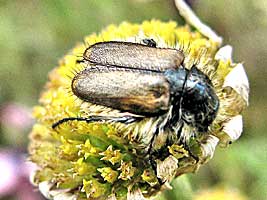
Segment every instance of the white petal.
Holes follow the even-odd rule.
[[[243,123],[242,116],[240,115],[238,115],[232,118],[227,122],[223,124],[223,132],[225,132],[229,137],[231,141],[233,141],[237,140],[240,136],[243,130]]]
[[[55,196],[54,195],[54,200],[77,200],[77,196],[69,193],[60,192],[62,193],[60,193]]]
[[[31,171],[29,176],[29,180],[32,185],[37,186],[38,186],[38,185],[35,180],[36,171]]]
[[[188,24],[190,24],[194,27],[201,33],[205,36],[214,41],[220,46],[222,43],[222,37],[218,36],[212,29],[201,21],[196,15],[193,11],[188,5],[185,1],[181,0],[174,0],[175,4],[180,14],[185,20]]]
[[[108,196],[107,200],[117,200],[117,199],[115,195],[116,194],[110,194],[112,195]]]
[[[244,99],[248,106],[249,90],[249,84],[247,76],[245,71],[243,65],[239,63],[239,64],[236,65],[232,70],[225,78],[224,85],[223,83],[223,88],[227,87],[231,87],[233,89]]]
[[[44,181],[40,183],[39,184],[39,189],[42,194],[48,199],[52,199],[53,198],[51,194],[50,193],[51,189],[54,185],[54,184],[48,181]]]
[[[227,45],[219,49],[215,56],[216,61],[217,60],[221,60],[225,62],[227,62],[229,60],[233,61],[232,60],[232,47],[229,45]]]
[[[169,156],[163,161],[161,161],[157,160],[157,177],[161,179],[164,183],[166,181],[170,182],[174,177],[176,173],[176,171],[178,167],[178,160],[173,156]]]
[[[50,190],[50,195],[54,197],[55,199],[56,196],[60,196],[62,194],[66,195],[70,190],[71,189],[53,189],[55,190]]]
[[[212,158],[216,147],[219,141],[220,140],[216,137],[212,135],[208,135],[200,141],[202,153],[201,159],[200,157],[202,163],[206,162],[207,160]]]
[[[143,195],[140,189],[138,189],[133,191],[129,190],[128,191],[127,196],[127,200],[146,200],[146,199]]]

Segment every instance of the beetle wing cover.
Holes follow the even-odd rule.
[[[138,69],[143,69],[161,71],[172,68],[178,68],[184,60],[184,54],[180,50],[168,48],[157,48],[144,45],[136,43],[111,41],[109,42],[103,42],[97,43],[93,45],[86,49],[83,55],[84,59],[90,62],[99,64],[104,65],[111,65],[124,67]]]
[[[72,89],[75,95],[84,100],[92,103],[114,108],[123,111],[128,111],[135,114],[151,115],[166,111],[169,106],[170,97],[169,90],[170,90],[168,82],[162,73],[158,73],[149,71],[126,69],[108,66],[97,65],[93,65],[78,73],[74,78],[72,82]]]

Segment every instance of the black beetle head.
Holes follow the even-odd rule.
[[[209,78],[202,72],[194,66],[189,71],[186,80],[183,91],[183,95],[181,101],[182,117],[185,122],[191,125],[196,128],[200,132],[205,132],[208,130],[208,126],[212,123],[216,116],[219,108],[219,100],[215,92],[212,84]]]

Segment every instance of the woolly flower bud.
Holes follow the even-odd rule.
[[[118,199],[143,199],[151,197],[163,189],[170,188],[169,184],[172,179],[183,174],[195,171],[212,157],[217,145],[226,146],[238,138],[242,131],[242,118],[241,113],[248,103],[248,82],[242,64],[233,63],[231,59],[231,47],[227,46],[220,49],[218,42],[206,38],[197,31],[190,30],[189,26],[179,26],[173,21],[166,23],[155,20],[146,21],[141,24],[132,24],[125,22],[118,26],[111,25],[98,34],[93,34],[85,38],[85,44],[79,44],[67,55],[60,61],[58,66],[49,75],[49,80],[40,98],[40,105],[35,107],[33,114],[37,121],[32,130],[30,137],[31,141],[29,147],[30,159],[40,167],[32,176],[32,181],[48,199]],[[159,48],[164,47],[180,49],[185,56],[183,64],[186,69],[190,69],[194,65],[209,77],[219,100],[220,106],[216,117],[205,133],[188,135],[191,130],[189,126],[185,126],[182,133],[186,139],[182,140],[170,134],[171,138],[165,139],[169,133],[159,134],[153,144],[153,149],[161,149],[160,154],[155,150],[152,157],[154,163],[151,163],[148,149],[158,125],[156,117],[146,117],[141,120],[126,124],[121,122],[107,121],[90,122],[74,120],[60,123],[57,127],[52,128],[53,124],[65,118],[74,117],[88,118],[90,116],[119,116],[121,112],[112,108],[83,101],[73,94],[71,87],[73,77],[90,65],[79,62],[80,57],[89,45],[104,41],[122,41],[140,43],[146,38],[150,38],[154,40]]]

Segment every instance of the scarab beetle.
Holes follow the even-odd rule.
[[[189,70],[183,66],[184,56],[183,52],[177,49],[167,48],[157,48],[154,40],[148,39],[144,39],[143,44],[137,43],[112,41],[96,43],[88,47],[83,54],[83,61],[89,65],[83,70],[74,76],[71,87],[73,92],[78,98],[91,103],[105,106],[125,112],[125,115],[119,117],[115,116],[91,116],[87,118],[72,117],[63,119],[52,125],[53,129],[63,122],[74,120],[90,122],[99,121],[104,122],[108,121],[124,123],[132,123],[150,117],[158,117],[165,116],[161,124],[155,132],[148,149],[148,153],[152,152],[154,139],[158,133],[168,130],[174,131],[178,138],[183,138],[183,127],[186,125],[192,128],[195,132],[201,133],[205,133],[215,118],[219,108],[219,100],[210,79],[194,64]],[[132,116],[126,113],[132,113]]]

